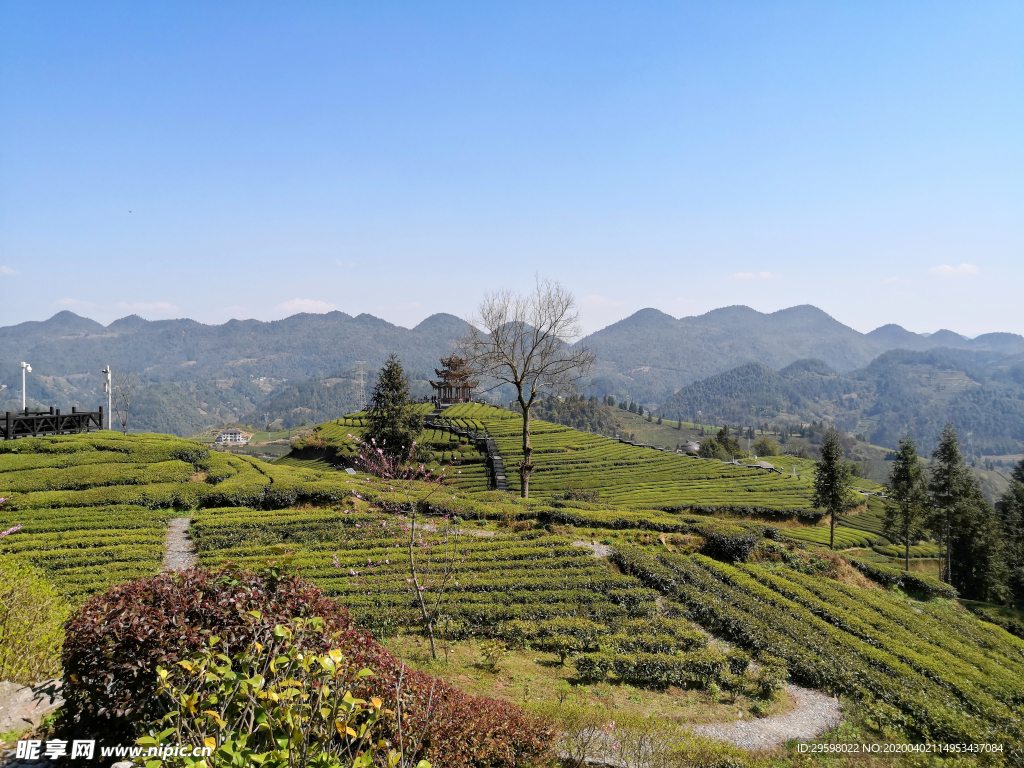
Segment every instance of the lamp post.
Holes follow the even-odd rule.
[[[27,411],[26,386],[26,373],[32,371],[31,365],[26,362],[21,362],[21,366],[23,375],[23,411]]]
[[[107,393],[108,397],[107,420],[107,429],[111,429],[111,410],[112,392],[111,379],[112,373],[109,364],[100,372],[104,375],[103,391]]]

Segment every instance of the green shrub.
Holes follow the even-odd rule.
[[[760,666],[757,676],[757,684],[760,695],[766,698],[770,698],[785,687],[788,676],[786,661],[773,655],[762,654],[759,660]]]
[[[739,649],[731,649],[725,654],[729,669],[733,675],[742,676],[748,668],[750,663],[750,655]]]
[[[315,618],[276,626],[266,646],[255,646],[231,656],[224,655],[220,638],[212,636],[198,653],[168,669],[158,665],[158,695],[168,713],[150,726],[149,734],[136,742],[145,748],[184,744],[205,745],[213,751],[210,763],[259,765],[264,768],[371,768],[375,752],[391,766],[420,752],[426,734],[407,736],[409,743],[398,750],[385,748],[377,721],[403,715],[384,708],[382,698],[360,699],[350,693],[361,678],[373,677],[373,671],[352,666],[339,648],[331,648],[324,653],[309,653],[307,649],[332,644],[332,637],[313,639],[309,636],[326,634],[322,620]],[[147,763],[148,767],[198,765],[191,757],[172,757]],[[431,768],[424,759],[416,768]]]
[[[906,591],[913,592],[929,598],[936,597],[948,599],[955,599],[958,594],[955,588],[929,575],[910,572],[897,568],[850,558],[849,562],[869,578],[884,586],[891,587],[900,587]]]
[[[497,671],[501,662],[508,654],[508,648],[502,641],[493,639],[483,641],[480,645],[480,652],[482,663],[492,672]]]
[[[69,610],[61,596],[32,569],[7,558],[0,558],[0,679],[27,685],[59,675],[60,669],[59,654],[64,635],[63,622]]]

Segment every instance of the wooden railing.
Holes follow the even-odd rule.
[[[51,408],[47,411],[24,411],[6,412],[0,422],[0,438],[7,440],[23,437],[30,437],[87,432],[97,429],[102,429],[104,425],[104,412],[101,405],[98,411],[79,411],[73,406],[70,414],[62,414],[60,409]]]

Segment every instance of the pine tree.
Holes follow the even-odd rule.
[[[1015,607],[1024,609],[1024,459],[1013,470],[1011,484],[996,506],[1004,549],[1004,556],[1007,572],[1007,583],[1010,593],[1010,598]]]
[[[929,526],[940,542],[940,577],[949,584],[952,567],[951,541],[955,523],[960,517],[968,470],[960,452],[957,432],[951,423],[947,423],[940,436],[939,443],[932,455],[934,461],[928,488],[930,496],[931,508],[929,519]]]
[[[890,473],[884,524],[884,529],[887,536],[902,543],[905,548],[905,569],[909,572],[909,550],[912,541],[918,538],[925,518],[927,499],[927,492],[923,471],[916,444],[908,433],[901,440]]]
[[[409,387],[402,364],[396,354],[392,352],[380,371],[371,396],[371,406],[367,415],[367,429],[363,438],[379,447],[389,458],[411,457],[415,450],[415,442],[423,427],[423,417],[411,403]]]
[[[944,428],[933,456],[933,465],[929,487],[931,510],[929,525],[942,546],[942,579],[957,588],[962,597],[997,602],[1006,599],[1006,565],[1003,559],[1003,543],[1000,538],[999,521],[995,512],[984,498],[977,480],[968,467],[960,451],[958,437],[954,426],[948,423]]]
[[[833,427],[826,431],[820,450],[821,459],[816,462],[815,469],[813,506],[827,510],[830,516],[830,548],[835,551],[835,529],[839,518],[851,503],[850,466],[844,460],[844,451],[838,430]]]

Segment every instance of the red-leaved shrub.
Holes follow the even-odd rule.
[[[59,729],[66,734],[86,734],[105,745],[131,743],[145,725],[163,715],[162,703],[156,693],[156,665],[168,667],[196,652],[211,634],[223,638],[229,655],[247,649],[266,638],[276,624],[287,623],[290,618],[320,616],[337,637],[329,645],[340,648],[354,665],[371,669],[375,675],[364,679],[365,689],[354,692],[360,696],[380,696],[391,709],[397,707],[396,689],[400,690],[402,711],[409,716],[406,727],[422,736],[422,756],[445,768],[510,768],[524,765],[547,752],[554,736],[541,722],[508,703],[470,695],[425,674],[411,670],[365,633],[355,629],[348,613],[316,587],[293,576],[278,578],[268,572],[220,571],[196,568],[177,574],[164,574],[116,586],[91,599],[68,621],[63,654],[65,704]],[[309,649],[320,652],[329,650],[325,632],[324,647]]]

